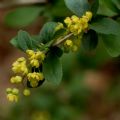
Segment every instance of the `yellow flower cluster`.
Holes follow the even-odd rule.
[[[12,88],[7,88],[6,93],[7,91],[7,99],[11,102],[17,102],[18,100],[18,96],[19,90],[16,88],[10,89]]]
[[[26,65],[26,59],[23,57],[19,58],[12,64],[12,69],[14,73],[20,73],[24,75],[28,73],[28,69]]]
[[[42,52],[41,51],[35,52],[32,50],[27,50],[26,52],[29,58],[31,66],[34,67],[38,68],[42,62],[45,58],[45,54]]]
[[[30,73],[26,76],[28,77],[28,81],[29,81],[31,86],[33,87],[37,87],[39,82],[40,81],[44,80],[44,78],[43,73],[39,72],[40,73],[34,72],[32,73]]]
[[[40,81],[44,80],[44,76],[42,72],[40,72],[40,67],[42,63],[45,58],[45,54],[43,52],[39,51],[36,52],[32,50],[27,50],[26,53],[28,57],[28,59],[26,59],[23,57],[17,59],[12,65],[12,68],[13,72],[17,75],[12,77],[11,77],[10,81],[12,84],[16,84],[20,83],[27,84],[27,82],[29,82],[31,87],[37,87],[39,83],[39,81]],[[18,97],[19,91],[17,88],[9,88],[5,91],[7,91],[7,99],[12,102],[16,102],[18,101]],[[23,92],[23,95],[28,96],[30,95],[30,90],[26,88],[25,88]],[[36,70],[37,68],[37,72]],[[29,87],[28,85],[27,87]]]
[[[22,77],[20,76],[15,76],[14,78],[13,76],[10,80],[11,83],[21,83],[22,81]]]
[[[81,33],[81,32],[86,30],[88,27],[88,23],[91,19],[92,17],[92,13],[88,11],[84,14],[86,15],[84,15],[80,18],[74,15],[71,17],[67,17],[64,21],[64,22],[67,26],[68,31],[69,31],[75,35],[77,35]]]

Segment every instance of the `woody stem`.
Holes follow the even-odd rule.
[[[63,38],[55,42],[52,46],[57,46],[64,42],[64,41],[73,35],[73,33],[71,33],[69,34]]]

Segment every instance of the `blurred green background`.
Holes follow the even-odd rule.
[[[115,58],[110,57],[106,51],[101,41],[99,39],[99,44],[96,50],[90,52],[83,49],[82,45],[77,53],[64,54],[62,58],[63,70],[64,74],[62,82],[59,86],[54,86],[49,83],[45,82],[42,87],[32,90],[31,96],[26,98],[21,96],[20,101],[14,104],[8,103],[5,92],[6,87],[10,86],[9,81],[9,77],[11,76],[10,65],[17,57],[24,56],[24,54],[12,47],[9,43],[10,39],[15,36],[18,30],[21,29],[27,30],[29,32],[33,35],[38,33],[45,22],[53,20],[58,22],[59,21],[63,21],[64,17],[72,15],[72,14],[66,7],[63,0],[59,0],[39,1],[36,2],[33,0],[32,5],[30,1],[30,3],[24,4],[20,2],[19,4],[8,4],[9,2],[0,3],[2,7],[0,9],[0,64],[0,89],[0,120],[120,120],[120,61],[119,57]],[[99,9],[98,14],[108,16],[110,17],[118,15],[115,10],[110,4],[110,0],[100,0],[100,5]],[[7,4],[7,7],[4,5]]]

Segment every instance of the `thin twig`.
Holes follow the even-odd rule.
[[[74,34],[72,33],[69,34],[63,38],[54,43],[52,46],[57,46],[63,42],[68,38],[72,36]]]

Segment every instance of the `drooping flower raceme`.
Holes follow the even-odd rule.
[[[12,64],[12,71],[17,74],[18,73],[20,73],[24,75],[28,73],[28,69],[26,65],[26,59],[23,57],[19,58]]]
[[[89,28],[88,29],[89,25],[88,26],[89,22],[92,18],[92,13],[89,11],[88,11],[85,13],[86,14],[81,17],[80,18],[75,15],[74,15],[70,17],[66,17],[64,21],[64,24],[66,25],[61,24],[63,23],[58,23],[58,27],[57,25],[56,30],[59,30],[65,28],[68,33],[72,33],[76,38],[76,40],[73,40],[73,38],[69,39],[68,39],[64,42],[64,46],[65,50],[70,51],[70,50],[74,52],[76,52],[80,46],[81,41],[83,33],[87,31]]]
[[[28,85],[29,83],[29,87],[33,88],[38,86],[40,81],[43,81],[44,80],[44,76],[42,72],[37,68],[40,68],[42,66],[42,62],[43,62],[45,58],[45,54],[43,52],[39,51],[36,52],[32,50],[27,50],[26,53],[28,57],[26,60],[24,57],[22,57],[17,59],[12,65],[12,71],[13,71],[15,75],[14,76],[10,78],[10,82],[13,84],[24,84],[25,88],[23,91],[23,95],[28,96],[30,95],[30,90],[26,87],[28,87],[27,83]],[[6,89],[7,95],[7,99],[12,102],[17,102],[19,97],[18,98],[19,94],[19,90],[16,88],[8,88]]]
[[[44,52],[39,50],[33,51],[35,50],[26,50],[26,52],[27,58],[22,57],[17,59],[12,65],[12,71],[14,72],[14,76],[11,77],[10,80],[11,83],[16,85],[23,84],[24,88],[24,89],[22,93],[24,94],[22,95],[29,96],[31,93],[29,89],[30,88],[35,88],[41,85],[44,81],[45,80],[44,75],[42,71],[42,65],[46,57],[46,54],[50,51],[44,51]],[[76,52],[80,46],[81,40],[84,32],[88,31],[89,27],[89,22],[92,18],[92,13],[89,11],[87,11],[82,17],[78,17],[74,15],[70,17],[66,17],[64,21],[64,23],[58,23],[58,24],[55,29],[55,33],[56,32],[63,29],[65,31],[65,35],[64,33],[61,37],[58,37],[63,39],[59,42],[58,39],[55,42],[58,44],[55,44],[57,47],[60,43],[61,50],[63,47],[63,51],[66,52],[73,51],[71,52]],[[19,90],[16,88],[7,88],[6,93],[7,91],[7,99],[12,102],[17,102],[19,97]],[[51,45],[49,48],[53,46],[54,48],[54,45]]]

